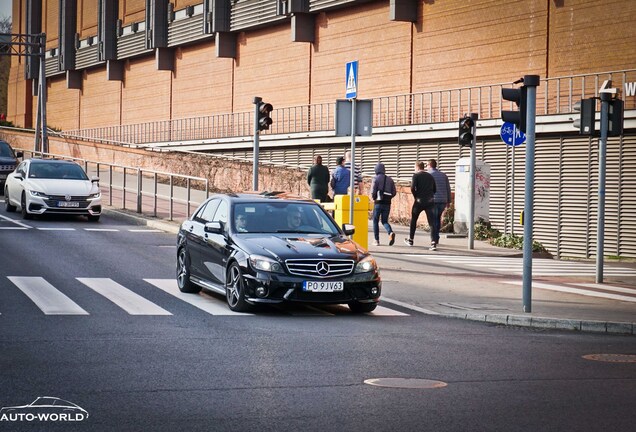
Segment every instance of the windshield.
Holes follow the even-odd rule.
[[[58,163],[44,162],[32,162],[30,165],[28,178],[60,179],[81,180],[88,180],[88,177],[80,166],[74,163],[62,162]]]
[[[14,158],[15,156],[10,146],[5,142],[0,141],[0,157],[5,157]]]
[[[270,202],[246,203],[236,203],[233,209],[233,223],[234,231],[241,233],[292,233],[336,235],[341,233],[333,221],[318,204],[309,203],[277,201]]]

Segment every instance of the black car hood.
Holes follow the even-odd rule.
[[[336,236],[330,237],[308,234],[244,234],[233,238],[236,243],[249,254],[258,254],[272,257],[276,256],[284,260],[298,258],[352,259],[357,261],[362,256],[367,255],[367,252],[345,236]]]

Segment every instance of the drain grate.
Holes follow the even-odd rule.
[[[364,383],[370,385],[383,387],[417,389],[425,389],[442,388],[447,386],[447,383],[440,381],[423,379],[407,378],[374,378],[365,380]]]
[[[636,363],[636,355],[618,354],[589,354],[582,357],[588,360],[608,362],[621,363]]]

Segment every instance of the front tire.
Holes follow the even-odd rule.
[[[377,306],[377,303],[362,303],[355,301],[353,302],[349,302],[348,305],[352,312],[355,313],[369,313],[375,310]]]
[[[250,304],[247,303],[245,299],[245,282],[240,268],[237,263],[233,263],[228,270],[226,277],[226,300],[231,311],[238,312],[247,312],[252,309]]]
[[[22,193],[21,202],[21,214],[23,219],[32,219],[33,216],[29,213],[28,213],[26,200],[26,196],[25,192]]]
[[[10,202],[7,188],[5,188],[4,195],[4,197],[6,209],[7,212],[15,212],[17,208],[13,205]]]
[[[188,293],[197,293],[201,291],[201,287],[195,284],[190,281],[190,259],[185,247],[183,247],[178,251],[177,261],[176,276],[178,287],[181,292]]]

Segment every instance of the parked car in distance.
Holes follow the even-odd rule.
[[[381,279],[375,259],[365,250],[347,237],[355,232],[353,225],[345,225],[342,229],[321,206],[312,200],[288,196],[284,194],[264,194],[218,194],[210,197],[181,225],[177,240],[177,283],[181,292],[198,293],[202,288],[224,295],[231,310],[241,312],[249,311],[254,305],[290,302],[333,304],[347,304],[354,313],[372,312],[379,302],[381,293]]]
[[[7,212],[14,212],[19,206],[23,219],[29,219],[36,215],[49,214],[86,215],[89,221],[98,221],[101,214],[101,194],[98,183],[99,177],[89,178],[82,167],[73,161],[54,159],[26,159],[21,162],[12,174],[8,175],[4,189],[4,198]]]
[[[7,177],[10,173],[14,171],[19,162],[17,159],[23,157],[23,153],[14,151],[10,144],[5,141],[0,140],[0,188],[4,189],[5,182]]]

